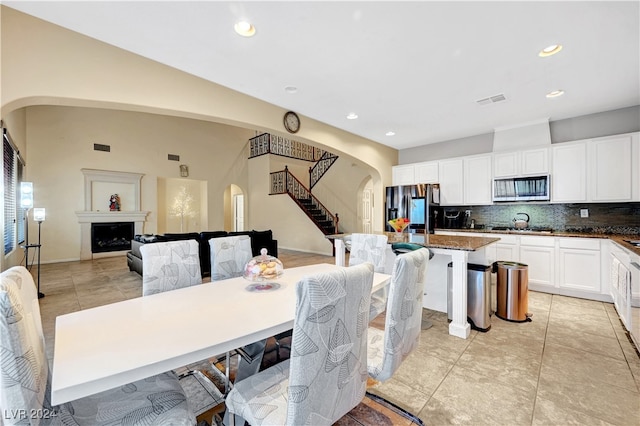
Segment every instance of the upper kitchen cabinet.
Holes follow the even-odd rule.
[[[406,165],[400,165],[392,167],[392,183],[394,186],[401,185],[408,185],[415,184],[415,169],[414,164],[410,164]]]
[[[392,177],[393,185],[404,185],[438,183],[439,171],[438,161],[432,161],[430,162],[425,162],[394,166],[392,169]]]
[[[442,160],[438,162],[439,167],[440,193],[440,204],[444,206],[449,205],[460,205],[464,204],[464,162],[462,158],[456,158],[448,160]]]
[[[465,205],[487,205],[492,204],[492,155],[480,155],[476,156],[464,157],[464,162],[463,177],[464,185],[463,189]]]
[[[540,148],[521,151],[493,153],[493,177],[504,177],[538,175],[544,175],[549,173],[549,147]]]
[[[414,167],[414,171],[415,183],[418,184],[423,183],[427,184],[432,183],[439,183],[439,167],[437,161],[433,161],[429,162],[415,163]]]
[[[586,141],[563,143],[552,146],[551,201],[555,203],[578,202],[587,202],[587,186],[586,182],[587,172],[587,149]]]
[[[590,200],[596,202],[627,202],[640,200],[640,177],[638,173],[640,150],[638,133],[594,139],[589,142],[589,176]]]

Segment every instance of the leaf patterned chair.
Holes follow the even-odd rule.
[[[141,245],[140,250],[142,255],[143,269],[143,296],[150,295],[189,286],[201,284],[202,280],[199,257],[199,244],[194,240],[181,240],[177,241],[161,242]]]
[[[209,239],[211,262],[211,281],[214,281],[236,277],[243,275],[244,267],[253,257],[250,237],[245,235],[223,237]]]
[[[373,275],[373,266],[366,263],[360,265],[305,277],[296,284],[296,306],[291,355],[289,359],[236,383],[226,399],[226,407],[229,413],[246,420],[252,425],[331,425],[360,403],[365,396],[367,377],[366,369],[368,316]]]
[[[395,259],[389,290],[386,311],[385,327],[384,331],[369,326],[368,335],[368,373],[374,380],[385,381],[393,375],[403,361],[418,345],[421,331],[423,283],[430,252],[426,247],[399,255]]]
[[[148,296],[159,293],[202,284],[199,244],[194,240],[176,240],[178,241],[160,242],[142,245],[140,249],[142,255],[143,269],[143,296]],[[199,416],[201,407],[207,404],[200,402],[205,394],[200,394],[201,389],[207,392],[214,402],[221,398],[215,385],[202,371],[185,368],[175,370],[180,380],[181,384],[188,392],[190,399],[196,407],[194,410]]]
[[[350,245],[349,266],[354,266],[363,263],[368,262],[373,264],[375,272],[385,273],[387,243],[389,238],[385,235],[355,233],[350,236]],[[377,291],[372,295],[370,313],[370,320],[372,320],[383,312],[386,308],[387,292],[387,287]]]
[[[149,424],[195,425],[196,419],[188,406],[185,394],[175,374],[171,372],[165,373],[54,407],[50,406],[50,381],[49,366],[46,356],[37,291],[31,274],[23,266],[15,266],[1,273],[0,292],[0,411],[2,415],[0,425],[28,425],[51,424],[78,425]]]

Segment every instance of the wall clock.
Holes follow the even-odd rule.
[[[284,114],[283,124],[286,130],[291,133],[295,133],[299,131],[300,125],[300,120],[298,116],[295,112],[289,111]]]

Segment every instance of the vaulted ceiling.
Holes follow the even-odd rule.
[[[343,1],[226,2],[222,1],[42,1],[3,1],[5,5],[246,94],[372,140],[400,149],[491,132],[495,129],[546,119],[557,120],[640,104],[640,1],[581,1],[529,2]],[[251,22],[257,31],[253,37],[242,37],[234,32],[234,24],[240,19]],[[562,50],[554,56],[538,57],[538,51],[552,44],[562,44]],[[545,95],[554,90],[563,90],[565,95],[549,99]],[[358,119],[348,119],[347,114],[356,114]]]

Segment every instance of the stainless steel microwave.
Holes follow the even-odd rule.
[[[499,202],[528,201],[550,201],[550,175],[544,175],[542,176],[517,177],[493,179],[493,202]]]

